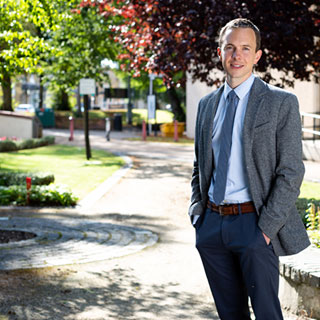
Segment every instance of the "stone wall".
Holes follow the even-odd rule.
[[[320,319],[320,249],[316,248],[309,248],[296,255],[280,258],[280,285],[279,294],[282,307],[290,312],[301,315],[307,316],[313,319]]]
[[[10,138],[15,137],[19,139],[24,139],[37,138],[41,137],[42,133],[42,127],[40,121],[35,117],[22,115],[14,112],[6,111],[0,111],[0,137],[6,137]]]

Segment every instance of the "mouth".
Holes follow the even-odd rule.
[[[241,64],[231,64],[231,67],[235,69],[239,69],[243,67],[243,65]]]

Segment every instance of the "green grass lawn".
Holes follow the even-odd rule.
[[[44,147],[33,149],[23,150],[16,152],[8,152],[0,153],[0,171],[34,172],[38,171],[45,172],[50,172],[54,174],[55,178],[55,183],[66,185],[71,189],[71,191],[81,199],[110,176],[125,163],[122,159],[104,151],[98,150],[92,150],[92,158],[87,162],[84,148],[73,147],[60,145],[54,145],[52,146]]]
[[[303,181],[299,198],[305,198],[309,199],[313,198],[319,200],[320,200],[320,183],[313,182]]]

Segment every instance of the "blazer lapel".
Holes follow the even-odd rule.
[[[258,78],[256,78],[252,86],[248,102],[244,121],[243,132],[243,139],[244,149],[245,155],[250,153],[252,147],[253,135],[253,129],[254,129],[259,109],[264,100],[263,96],[267,92],[266,85],[263,81]]]

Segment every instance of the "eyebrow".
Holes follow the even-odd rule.
[[[249,48],[253,47],[249,44],[240,44],[240,46],[245,47],[249,47]],[[224,45],[226,46],[225,47],[230,45],[233,46],[235,45],[232,43],[228,43]]]

